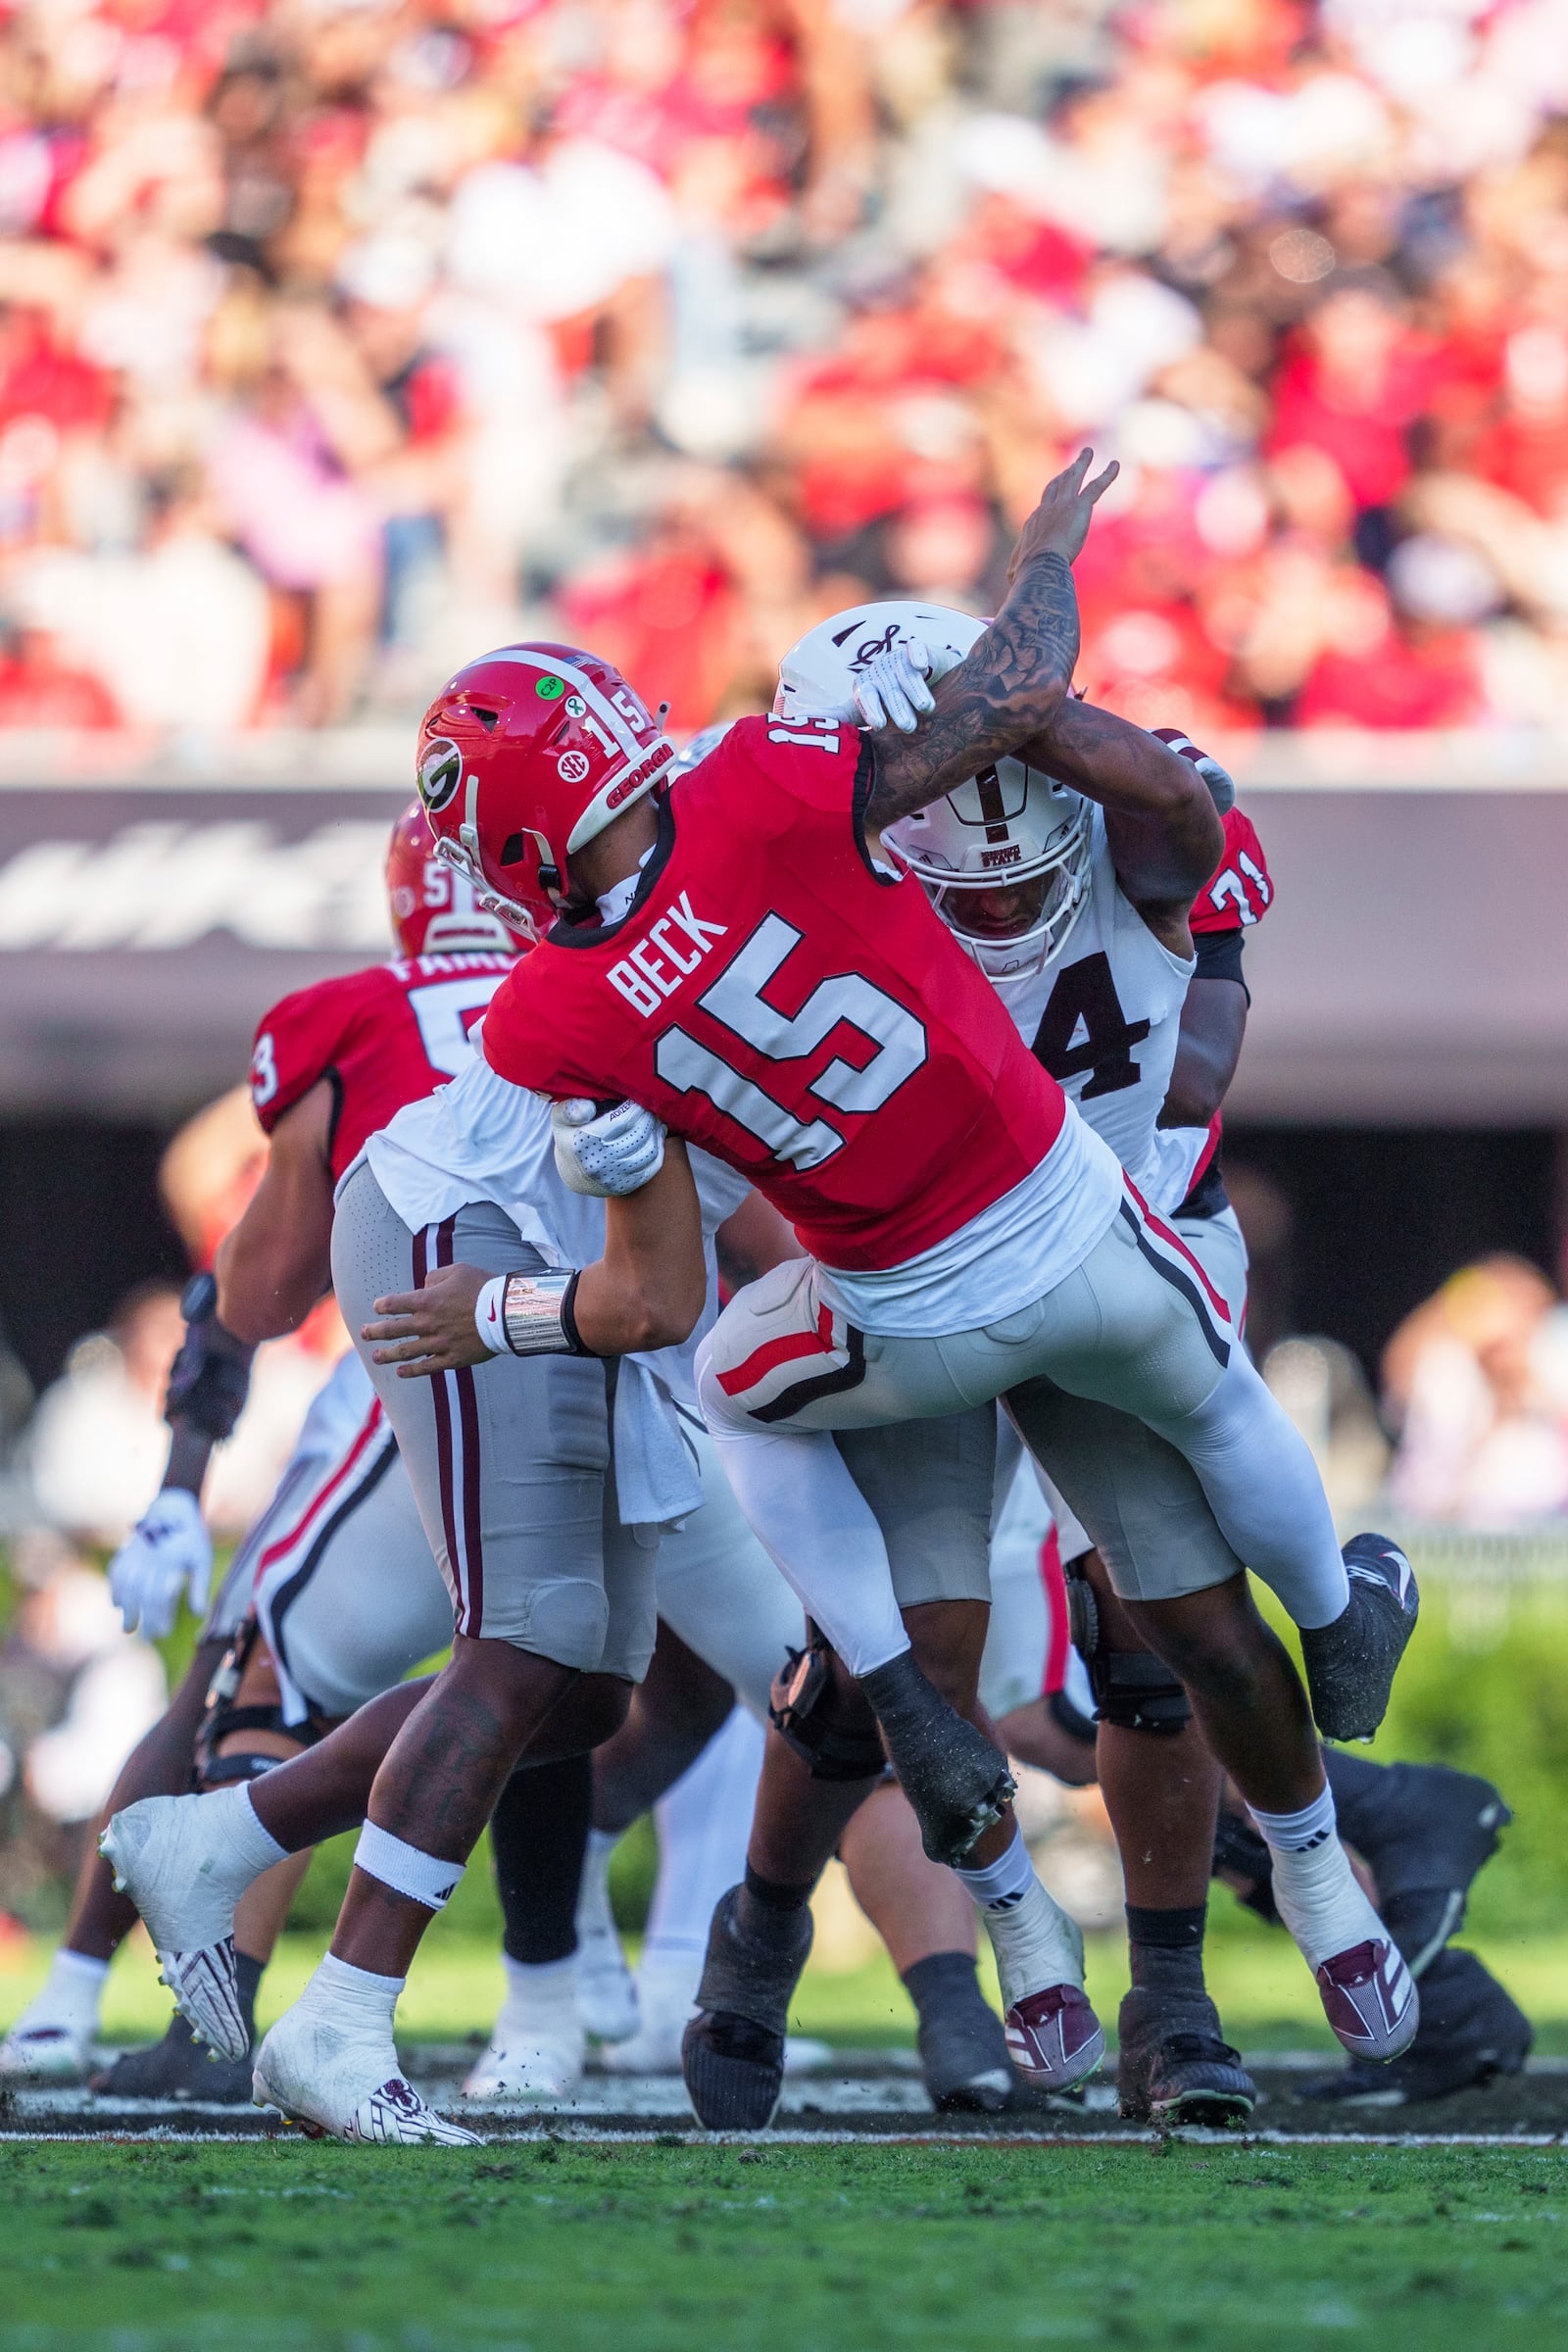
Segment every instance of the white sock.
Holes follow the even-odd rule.
[[[95,2031],[110,1964],[61,1945],[54,1954],[45,1983],[18,2020],[16,2030],[24,2032],[57,2029],[83,2039],[90,2039]]]
[[[1151,1424],[1185,1455],[1200,1480],[1219,1528],[1241,1560],[1274,1592],[1298,1627],[1317,1629],[1338,1619],[1349,1603],[1349,1584],[1319,1473],[1307,1445],[1239,1344],[1222,1378],[1202,1406],[1173,1422]]]
[[[1082,1936],[1074,1922],[1056,1905],[1036,1875],[1020,1831],[1014,1824],[1012,1839],[1004,1854],[993,1864],[956,1870],[979,1909],[995,1951],[1004,2005],[1051,1984],[1068,1983],[1082,1988],[1084,1976]]]
[[[576,2011],[576,1960],[575,1953],[556,1962],[543,1964],[523,1964],[503,1951],[502,1958],[508,1987],[500,2023],[523,2024],[533,2028],[557,2013],[574,2023]]]
[[[578,1902],[579,1929],[590,1924],[597,1925],[610,1920],[609,1873],[612,1858],[624,1833],[591,1829],[588,1837]]]
[[[329,1953],[318,1963],[298,2003],[316,2017],[359,2037],[369,2035],[392,2040],[396,2004],[407,1980],[365,1971]]]
[[[1336,1812],[1332,1792],[1326,1785],[1318,1798],[1298,1812],[1279,1816],[1251,1809],[1251,1818],[1271,1849],[1274,1897],[1280,1916],[1314,1971],[1327,1958],[1366,1940],[1377,1918],[1352,1872],[1336,1833]]]
[[[268,1832],[256,1814],[247,1786],[240,1784],[207,1793],[198,1800],[221,1829],[239,1866],[243,1869],[245,1886],[281,1859],[288,1851]]]
[[[828,1431],[783,1433],[776,1429],[739,1428],[710,1419],[710,1430],[728,1481],[754,1533],[854,1676],[860,1677],[910,1647],[894,1592],[886,1545],[877,1522]]]

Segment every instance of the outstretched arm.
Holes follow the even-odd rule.
[[[967,657],[934,686],[934,712],[913,734],[887,727],[872,735],[876,770],[861,821],[869,844],[886,825],[927,805],[1019,747],[1051,724],[1066,695],[1079,649],[1079,618],[1070,564],[1083,547],[1094,506],[1119,470],[1114,463],[1086,487],[1085,477],[1093,453],[1087,450],[1045,490],[1040,505],[1025,524],[1012,558],[1007,595],[996,618]]]
[[[1183,924],[1193,901],[1223,856],[1224,831],[1210,789],[1198,768],[1144,728],[1087,703],[1067,697],[1023,754],[1029,762],[1103,806],[1107,840],[1119,882],[1126,896],[1149,916],[1167,906],[1178,910]]]

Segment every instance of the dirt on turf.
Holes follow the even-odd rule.
[[[1079,2098],[1044,2098],[1022,2086],[1002,2114],[934,2113],[909,2061],[894,2054],[839,2053],[824,2071],[791,2078],[770,2137],[824,2140],[944,2137],[1077,2141],[1141,2135],[1118,2114],[1112,2082],[1102,2078]],[[1535,2060],[1522,2075],[1421,2104],[1332,2100],[1307,2095],[1313,2085],[1336,2077],[1332,2061],[1272,2055],[1249,2061],[1261,2096],[1253,2117],[1236,2135],[1383,2139],[1568,2140],[1568,2060]],[[463,2100],[460,2085],[472,2054],[461,2046],[421,2046],[405,2053],[409,2071],[426,2096],[496,2140],[564,2137],[701,2141],[678,2079],[624,2080],[591,2073],[570,2102],[476,2106]],[[282,2129],[276,2117],[243,2104],[99,2099],[84,2090],[18,2093],[0,2112],[0,2136],[11,2138],[179,2137],[267,2138]]]

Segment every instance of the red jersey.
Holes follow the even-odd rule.
[[[1255,925],[1270,906],[1274,893],[1262,847],[1250,818],[1234,806],[1224,816],[1224,849],[1219,865],[1194,903],[1188,925],[1195,936],[1224,932]]]
[[[331,1080],[337,1100],[329,1153],[334,1180],[342,1175],[367,1141],[408,1103],[424,1098],[460,1070],[467,1054],[469,1033],[515,959],[502,951],[445,954],[397,960],[315,984],[283,999],[262,1021],[256,1037],[249,1079],[254,1105],[263,1128],[270,1134],[279,1117],[324,1077]]]
[[[1188,923],[1196,941],[1240,931],[1259,921],[1273,901],[1274,889],[1260,841],[1250,819],[1235,806],[1224,815],[1224,851],[1218,867],[1195,902]],[[1211,1169],[1217,1187],[1216,1156],[1222,1140],[1223,1114],[1217,1110],[1208,1124],[1208,1142],[1194,1170],[1184,1209],[1194,1202]],[[1212,1191],[1215,1208],[1226,1205],[1222,1188]],[[1199,972],[1203,970],[1203,950],[1200,948]],[[1213,1213],[1206,1206],[1198,1213]]]
[[[1003,1002],[935,915],[917,880],[878,874],[861,846],[858,815],[872,775],[870,744],[847,724],[741,719],[662,807],[660,838],[628,915],[615,925],[558,925],[500,989],[482,1034],[486,1059],[505,1079],[554,1097],[631,1098],[744,1175],[790,1219],[809,1252],[848,1272],[885,1270],[933,1248],[1024,1180],[1051,1150],[1066,1116],[1062,1091],[1025,1048]]]

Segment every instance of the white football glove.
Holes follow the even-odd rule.
[[[130,1537],[116,1553],[108,1569],[111,1596],[120,1609],[126,1633],[140,1631],[147,1640],[161,1639],[172,1630],[182,1593],[187,1593],[194,1613],[204,1615],[208,1604],[213,1562],[213,1547],[197,1496],[180,1487],[162,1490]]]
[[[1155,728],[1150,731],[1170,749],[1193,764],[1207,786],[1219,813],[1223,816],[1235,804],[1237,796],[1234,780],[1218,760],[1199,748],[1181,730],[1173,728]]]
[[[645,1186],[662,1168],[666,1129],[662,1121],[640,1105],[626,1100],[600,1114],[591,1099],[573,1099],[552,1102],[555,1162],[564,1184],[579,1195],[601,1198],[624,1198]]]
[[[931,712],[935,706],[928,677],[933,665],[926,646],[915,638],[895,644],[877,657],[855,682],[852,692],[863,725],[874,730],[890,725],[906,734],[916,731],[919,714]]]

